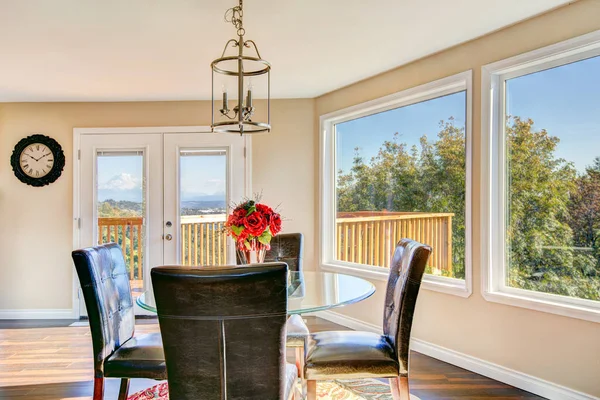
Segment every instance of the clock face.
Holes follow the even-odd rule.
[[[29,145],[21,152],[19,161],[21,168],[26,175],[33,178],[38,178],[46,176],[51,171],[55,161],[52,151],[45,144],[39,143],[33,143]]]
[[[65,157],[62,148],[58,142],[52,138],[41,134],[34,134],[22,139],[15,145],[11,158],[11,165],[16,178],[28,185],[36,187],[42,187],[50,184],[56,181],[61,175],[65,165]]]

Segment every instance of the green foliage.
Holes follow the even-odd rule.
[[[263,244],[268,246],[270,244],[272,237],[272,235],[269,229],[267,229],[258,237],[258,241]]]
[[[239,236],[245,228],[244,226],[238,226],[232,225],[231,228],[233,232],[234,232],[236,236]]]
[[[507,285],[514,287],[542,292],[594,300],[600,300],[600,280],[598,276],[598,258],[597,235],[600,222],[600,164],[598,160],[582,176],[578,176],[572,164],[563,159],[556,157],[555,153],[560,140],[543,129],[535,131],[532,119],[508,118],[506,127],[509,195],[507,199],[509,215],[507,231],[508,253],[508,270]]]
[[[117,201],[109,199],[102,202],[98,203],[98,217],[108,217],[117,218],[134,217],[138,217],[142,216],[142,203],[133,202],[129,201]]]
[[[119,244],[125,252],[125,257],[126,265],[129,271],[131,257],[133,257],[134,279],[140,279],[143,277],[139,276],[138,266],[141,260],[138,259],[138,246],[143,245],[139,242],[141,238],[138,231],[133,232],[131,226],[123,228],[111,229],[109,237],[109,229],[103,229],[101,233],[102,237],[98,238],[100,243],[114,242]],[[109,199],[98,204],[98,218],[118,218],[141,217],[143,204],[129,201],[117,201]],[[133,246],[133,255],[130,250]]]
[[[393,140],[384,142],[377,155],[366,164],[356,148],[352,167],[348,173],[339,170],[337,185],[338,211],[394,211],[440,213],[454,213],[452,228],[453,252],[453,269],[449,274],[453,277],[464,279],[465,230],[465,135],[464,128],[455,126],[451,117],[448,121],[441,121],[437,140],[432,144],[425,135],[420,140],[420,149],[415,146],[409,149],[406,144],[400,142],[401,137],[399,133],[394,134]]]
[[[508,276],[507,286],[529,290],[594,300],[600,300],[600,157],[579,176],[573,165],[555,155],[560,140],[543,129],[535,131],[532,119],[507,118],[506,133],[507,177],[507,229],[506,233]],[[387,210],[409,212],[454,213],[452,231],[453,271],[442,271],[445,276],[464,278],[465,232],[465,129],[455,127],[451,118],[441,122],[436,140],[432,142],[424,135],[420,140],[420,144],[409,149],[397,132],[392,140],[383,143],[377,155],[366,162],[356,148],[352,167],[346,174],[339,170],[337,179],[338,211],[342,212]],[[426,272],[433,273],[429,265]]]

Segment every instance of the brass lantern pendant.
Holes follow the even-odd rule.
[[[232,23],[236,27],[238,39],[231,39],[226,44],[221,57],[211,62],[212,76],[212,122],[211,127],[213,132],[220,132],[239,133],[240,135],[264,132],[269,132],[271,128],[270,121],[270,74],[271,64],[262,58],[254,41],[244,39],[245,31],[243,24],[243,0],[239,0],[239,5],[228,10],[225,15],[225,20]],[[253,103],[253,86],[259,76],[266,75],[267,102],[266,107],[267,122],[260,122],[253,119],[256,109]],[[237,76],[235,84],[237,88],[237,104],[230,110],[226,84],[223,84],[222,101],[221,106],[215,105],[215,85],[227,80],[234,81]],[[226,55],[228,49],[237,49],[237,55]],[[245,55],[244,50],[255,53],[255,55]],[[244,86],[247,82],[246,93]],[[253,77],[254,82],[250,82]]]

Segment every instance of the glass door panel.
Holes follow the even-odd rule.
[[[221,149],[186,150],[180,150],[179,159],[180,182],[179,187],[180,234],[181,265],[225,265],[227,261],[227,242],[224,230],[224,223],[226,219],[227,199],[226,190],[227,168],[227,150]]]
[[[248,194],[249,183],[246,177],[245,138],[237,135],[205,133],[112,133],[81,134],[77,198],[77,247],[81,248],[114,241],[121,246],[134,297],[144,291],[152,292],[150,269],[160,265],[222,265],[235,262],[235,250],[230,239],[224,235],[223,228],[229,205],[232,201],[239,201]],[[80,294],[80,314],[85,316],[85,305]],[[136,314],[150,313],[136,306]]]
[[[79,204],[80,221],[78,247],[82,248],[112,242],[119,244],[123,253],[134,299],[145,290],[151,290],[150,269],[163,263],[163,141],[162,134],[124,134],[96,134],[82,135],[80,143]],[[80,294],[80,314],[85,316],[85,305]],[[136,306],[135,314],[148,314],[148,312]]]
[[[143,262],[145,250],[145,192],[143,187],[144,183],[144,156],[143,151],[98,151],[96,168],[97,174],[96,184],[97,198],[97,244],[114,242],[120,245],[128,272],[133,296],[136,297],[143,292]]]
[[[230,238],[226,237],[223,230],[229,205],[233,201],[238,202],[248,193],[245,169],[246,162],[245,153],[246,138],[229,134],[182,134],[164,134],[164,231],[165,235],[164,248],[164,263],[183,265],[218,265],[235,264],[235,249]]]

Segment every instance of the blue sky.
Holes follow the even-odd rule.
[[[336,125],[338,157],[337,164],[337,170],[341,169],[346,172],[351,167],[355,152],[354,148],[359,147],[359,152],[366,162],[376,155],[384,141],[393,139],[394,133],[398,132],[400,136],[399,141],[406,143],[410,148],[413,144],[419,146],[419,139],[426,134],[430,141],[435,140],[439,131],[439,122],[453,116],[455,125],[460,127],[465,125],[466,103],[466,92],[457,93],[369,116],[349,121]]]
[[[507,82],[507,110],[510,115],[534,119],[534,129],[545,129],[552,135],[558,136],[561,140],[558,145],[556,155],[574,163],[578,171],[583,172],[596,156],[600,156],[600,56],[558,68],[547,70],[513,79]],[[430,140],[435,140],[439,127],[439,121],[454,116],[456,125],[464,126],[465,114],[465,96],[463,92],[343,123],[337,125],[338,168],[347,171],[352,164],[355,146],[360,148],[360,153],[366,161],[376,155],[383,142],[392,139],[395,132],[402,134],[400,140],[409,145],[417,144],[421,135],[427,135]]]
[[[143,165],[143,157],[140,155],[125,155],[123,156],[109,155],[107,156],[98,156],[97,161],[98,197],[98,201],[103,201],[108,199],[141,202],[143,194],[142,189]]]
[[[545,129],[552,135],[558,136],[561,140],[557,147],[556,155],[574,163],[578,171],[583,172],[596,156],[600,156],[600,56],[561,67],[547,70],[506,81],[507,113],[510,115],[533,118],[535,129]]]
[[[226,155],[191,155],[180,157],[181,181],[181,201],[200,200],[205,197],[211,200],[225,200]],[[131,155],[124,156],[98,156],[98,200],[102,201],[111,198],[115,200],[142,201],[143,156]]]

